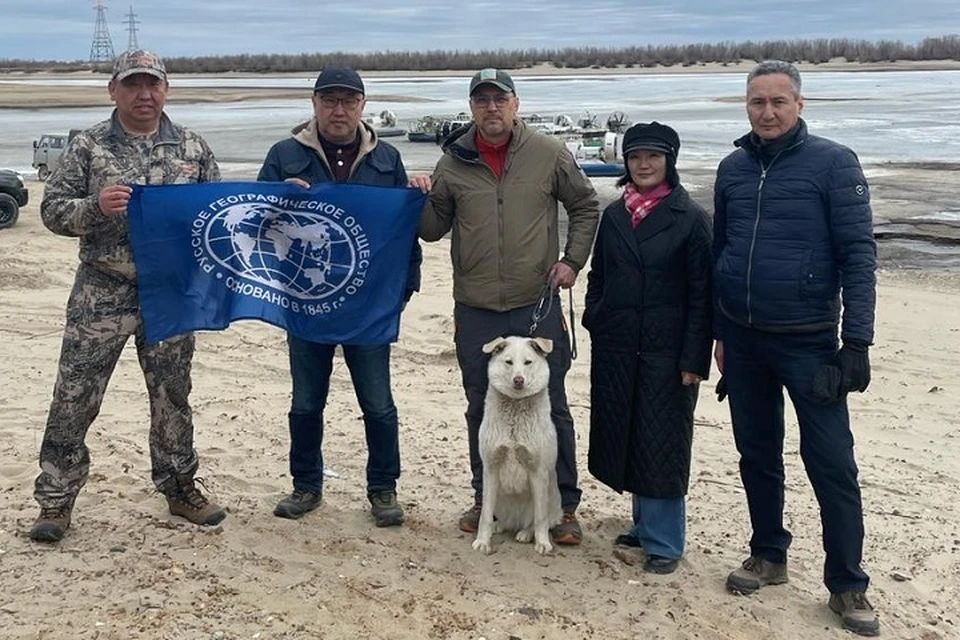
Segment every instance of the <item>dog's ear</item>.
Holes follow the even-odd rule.
[[[507,343],[506,337],[499,337],[483,345],[482,350],[484,354],[493,354],[498,353],[504,349]]]
[[[538,337],[530,340],[533,347],[544,356],[553,351],[553,342],[551,339]]]

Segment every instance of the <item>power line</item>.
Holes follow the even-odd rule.
[[[132,5],[130,5],[129,12],[126,16],[127,29],[128,33],[128,38],[127,51],[132,50],[139,49],[137,34],[138,30],[137,26],[140,22],[134,13]]]
[[[97,0],[94,7],[97,13],[94,34],[89,57],[90,62],[107,62],[113,60],[115,56],[113,45],[109,32],[106,17],[106,12],[107,4],[105,0]]]

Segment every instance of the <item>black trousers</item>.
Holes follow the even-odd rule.
[[[800,433],[800,454],[820,507],[823,543],[825,553],[824,582],[830,592],[866,591],[870,579],[861,567],[864,532],[861,497],[846,399],[827,405],[818,403],[812,393],[812,381],[820,366],[834,359],[838,345],[836,330],[808,333],[768,333],[723,320],[724,370],[736,443],[740,456],[740,474],[747,496],[752,527],[751,554],[776,562],[785,562],[792,537],[783,524],[784,492],[783,444],[785,427],[783,388],[787,390],[797,415]]]
[[[471,307],[457,303],[454,310],[456,351],[467,401],[466,417],[472,480],[476,502],[482,501],[482,461],[479,454],[478,440],[488,382],[487,369],[489,356],[482,352],[482,346],[495,338],[514,335],[529,336],[535,304],[503,312],[497,312]],[[551,418],[557,430],[558,442],[557,475],[563,511],[570,513],[575,512],[580,502],[581,491],[578,487],[578,477],[576,463],[576,435],[565,392],[564,381],[571,364],[571,353],[568,329],[563,318],[559,295],[555,294],[550,304],[549,314],[539,322],[533,337],[550,338],[553,342],[553,350],[547,357],[550,370],[549,394],[551,405]]]

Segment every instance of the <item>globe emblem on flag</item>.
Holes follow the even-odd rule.
[[[240,277],[303,299],[322,299],[334,294],[345,285],[355,268],[356,256],[354,245],[346,231],[334,221],[316,213],[285,210],[265,203],[242,203],[225,208],[210,219],[206,228],[206,247],[219,264]]]

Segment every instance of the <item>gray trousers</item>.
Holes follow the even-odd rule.
[[[56,507],[72,503],[88,478],[90,461],[85,439],[88,430],[100,410],[107,385],[126,342],[133,335],[149,398],[151,416],[149,438],[153,482],[161,492],[172,489],[178,476],[192,477],[199,463],[193,445],[192,413],[188,401],[191,385],[190,373],[195,341],[192,334],[184,334],[152,346],[146,344],[139,314],[139,302],[135,283],[113,277],[81,264],[68,303],[58,374],[40,453],[40,473],[35,482],[35,498],[42,507]]]
[[[475,499],[479,503],[482,499],[482,461],[479,454],[479,431],[482,420],[488,380],[487,370],[489,355],[482,353],[482,346],[497,337],[514,335],[528,336],[535,304],[503,312],[488,311],[456,303],[454,310],[456,351],[468,405],[466,413],[469,453]],[[576,435],[565,392],[564,380],[571,363],[571,351],[568,331],[562,313],[559,295],[554,295],[549,315],[539,322],[533,337],[550,338],[553,342],[553,350],[548,356],[550,371],[549,393],[551,405],[551,417],[557,431],[558,441],[557,477],[564,512],[575,512],[579,504],[581,495],[576,464]]]

